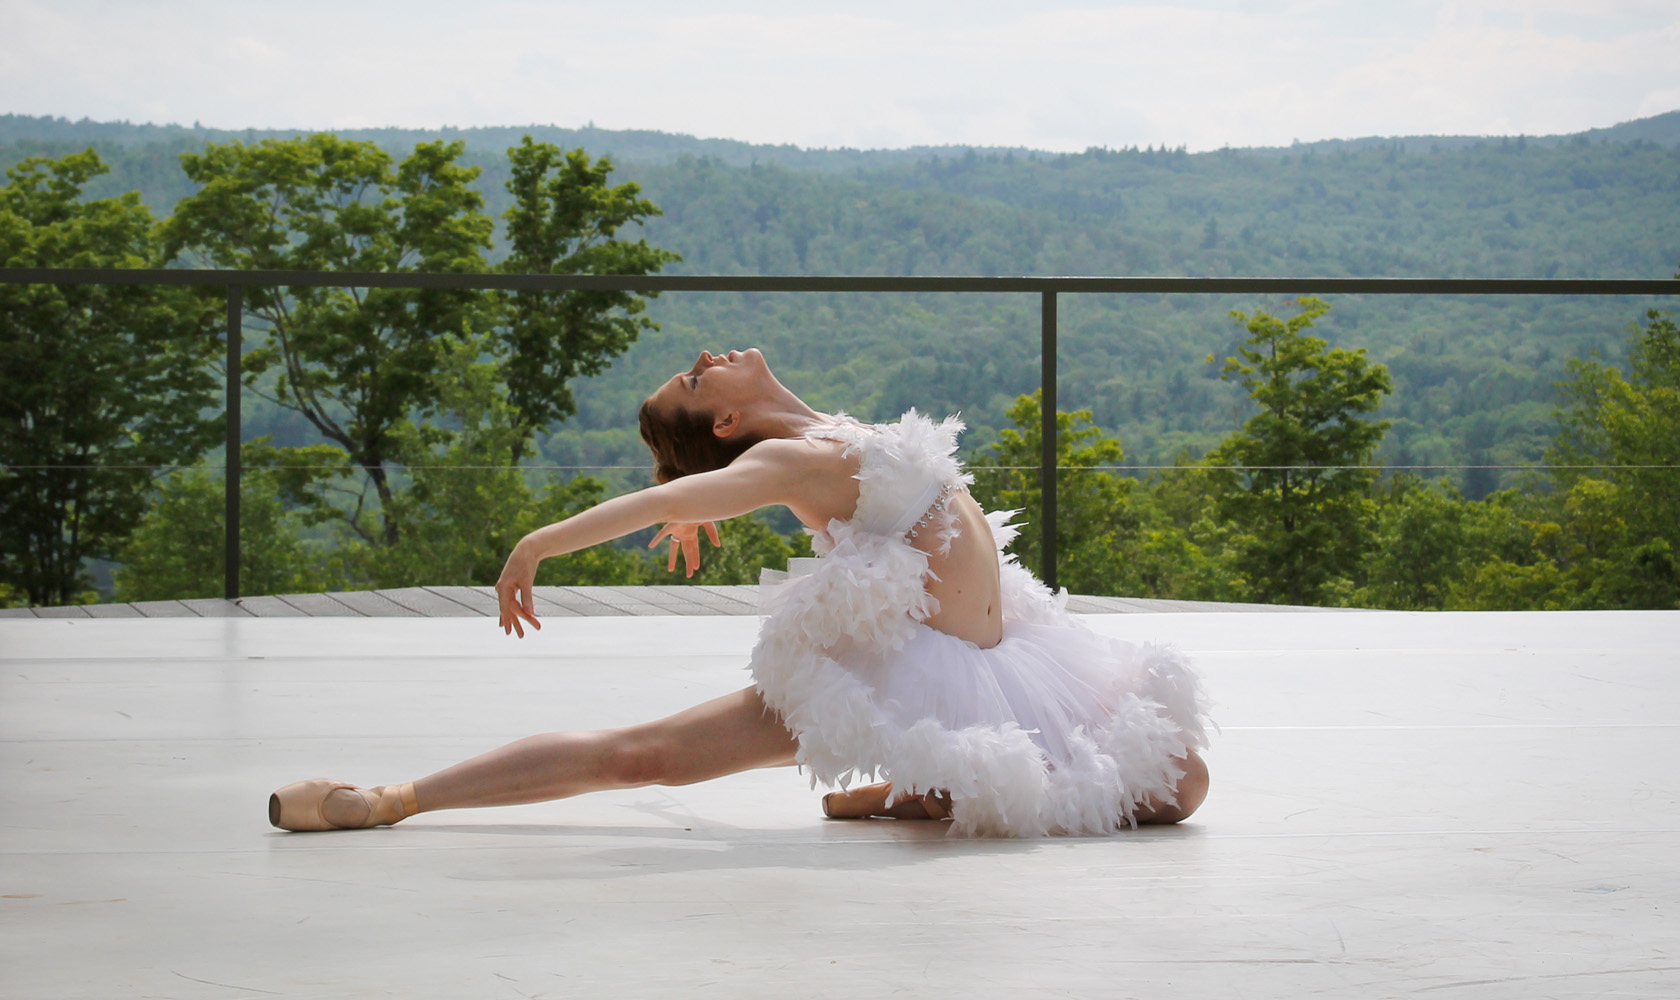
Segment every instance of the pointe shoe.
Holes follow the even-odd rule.
[[[948,792],[942,791],[936,791],[919,797],[919,803],[927,814],[927,819],[937,821],[950,819],[952,815],[952,801]]]
[[[886,818],[913,820],[945,820],[951,816],[951,800],[949,794],[941,791],[920,795],[913,794],[890,803],[893,787],[891,783],[876,783],[845,791],[828,793],[821,799],[825,816],[837,819]]]
[[[420,811],[413,784],[389,785],[368,789],[328,779],[316,779],[291,784],[280,789],[271,795],[269,802],[269,818],[272,825],[280,829],[297,832],[373,827],[393,824]],[[328,796],[338,789],[348,789],[360,795],[368,806],[369,814],[366,822],[357,827],[339,827],[327,821],[321,811]]]
[[[860,819],[885,814],[886,804],[892,788],[891,783],[878,783],[826,794],[821,799],[824,816],[834,819]]]

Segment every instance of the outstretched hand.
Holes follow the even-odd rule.
[[[534,582],[537,560],[524,551],[522,547],[516,546],[507,561],[495,588],[499,606],[499,623],[505,634],[516,632],[521,639],[525,636],[521,618],[538,631],[542,627],[534,612]]]
[[[668,571],[675,572],[680,552],[684,560],[687,577],[692,577],[700,567],[700,552],[699,531],[704,528],[714,547],[722,547],[715,521],[701,522],[672,522],[665,525],[650,543],[649,548],[656,548],[663,539],[670,538]]]

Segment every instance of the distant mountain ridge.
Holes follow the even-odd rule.
[[[1403,151],[1440,151],[1462,149],[1481,145],[1521,142],[1538,146],[1554,146],[1569,143],[1627,143],[1648,142],[1664,148],[1680,147],[1680,109],[1653,116],[1580,132],[1554,135],[1472,136],[1430,135],[1384,137],[1378,136],[1298,142],[1286,147],[1244,147],[1240,152],[1260,154],[1282,154],[1307,151],[1352,151],[1369,148],[1397,148]]]
[[[586,148],[594,155],[608,155],[621,162],[664,164],[682,157],[709,158],[734,166],[777,164],[797,168],[840,169],[881,166],[969,154],[1049,157],[1059,155],[1020,147],[926,146],[882,150],[834,149],[806,149],[790,144],[760,144],[647,130],[612,130],[588,126],[581,128],[539,125],[425,129],[385,128],[339,129],[217,129],[194,126],[141,124],[0,114],[0,146],[23,142],[48,144],[85,143],[132,147],[169,144],[197,148],[206,143],[235,140],[254,142],[269,138],[288,138],[316,131],[330,131],[342,138],[374,142],[389,150],[410,151],[416,143],[444,139],[465,141],[469,152],[500,155],[526,135],[567,148]]]
[[[339,136],[377,141],[399,159],[424,139],[460,138],[492,219],[509,207],[507,148],[526,135],[616,158],[615,180],[633,180],[663,212],[635,233],[684,256],[671,274],[1053,274],[1376,277],[1670,277],[1680,254],[1680,112],[1569,136],[1364,138],[1256,150],[1096,149],[1069,155],[1010,149],[809,150],[657,133],[587,129],[345,130]],[[1040,316],[1036,299],[1021,295],[754,295],[669,293],[648,306],[663,328],[644,336],[607,371],[578,385],[579,413],[535,442],[543,463],[608,467],[642,462],[645,450],[631,420],[646,390],[700,349],[758,344],[774,356],[784,381],[817,406],[887,420],[910,407],[964,414],[972,447],[995,440],[1016,397],[1037,385]],[[1650,307],[1675,308],[1680,295],[1641,300],[1572,297],[1342,296],[1316,327],[1329,342],[1367,350],[1390,369],[1397,390],[1382,411],[1393,423],[1381,457],[1394,465],[1520,465],[1538,460],[1557,429],[1551,407],[1570,358],[1620,355],[1628,324]],[[1171,465],[1181,454],[1201,455],[1230,430],[1243,402],[1208,359],[1232,356],[1239,334],[1230,310],[1293,311],[1275,296],[1071,296],[1061,309],[1060,400],[1123,437],[1129,462]],[[296,135],[0,115],[0,168],[32,156],[58,157],[92,146],[112,169],[87,185],[90,199],[136,191],[160,217],[196,190],[179,159],[210,141]],[[258,399],[251,401],[246,428],[285,443],[308,443],[313,431]],[[1473,497],[1511,482],[1485,468],[1459,483]],[[489,260],[506,251],[499,230]]]
[[[424,129],[384,128],[327,130],[346,138],[373,141],[386,148],[406,151],[418,142],[442,138],[463,140],[471,151],[499,154],[526,135],[567,148],[582,147],[623,162],[663,164],[682,157],[711,158],[733,166],[769,165],[830,170],[885,166],[974,155],[1049,158],[1072,155],[1022,147],[952,145],[916,146],[899,149],[806,148],[790,144],[761,144],[648,130],[612,130],[590,126],[578,128],[543,125]],[[72,120],[61,117],[0,114],[0,145],[39,143],[57,147],[67,143],[106,144],[127,147],[157,144],[193,146],[236,139],[247,142],[306,134],[306,129],[219,129],[191,126]],[[1374,147],[1416,151],[1459,149],[1487,144],[1518,142],[1545,146],[1576,142],[1603,143],[1645,142],[1668,148],[1680,147],[1680,109],[1671,112],[1576,133],[1546,136],[1469,136],[1435,135],[1333,139],[1271,147],[1237,147],[1232,152],[1262,156],[1314,151],[1352,151]]]

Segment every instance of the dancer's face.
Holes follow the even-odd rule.
[[[761,352],[754,347],[743,351],[732,350],[719,356],[704,350],[690,369],[675,374],[649,397],[655,407],[665,413],[673,407],[689,412],[716,417],[746,409],[763,396],[773,379]]]

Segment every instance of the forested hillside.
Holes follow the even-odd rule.
[[[0,193],[7,260],[163,261],[226,267],[802,274],[1265,275],[1301,278],[1295,297],[1064,296],[1061,308],[1062,465],[1071,468],[1063,519],[1065,580],[1090,592],[1408,607],[1671,607],[1680,592],[1668,507],[1674,323],[1646,310],[1674,300],[1352,296],[1315,300],[1315,277],[1671,277],[1680,252],[1680,113],[1569,138],[1362,140],[1265,150],[1095,150],[1065,156],[1020,150],[806,151],[647,133],[532,131],[601,151],[635,150],[611,165],[500,129],[429,135],[391,130],[291,140],[275,135],[3,117],[0,167],[33,158]],[[761,345],[786,382],[817,406],[884,420],[908,407],[964,413],[983,499],[1033,514],[1038,350],[1036,295],[667,295],[643,305],[632,297],[253,295],[247,366],[260,382],[246,402],[246,579],[259,590],[487,580],[514,533],[647,479],[633,414],[642,396],[703,348]],[[110,484],[108,540],[86,549],[122,562],[115,593],[153,596],[215,589],[217,485],[204,468],[148,479],[144,461]],[[84,310],[50,287],[7,291],[20,360],[80,367],[65,338],[136,352],[130,365],[203,367],[209,300],[143,295]],[[167,470],[215,439],[215,393],[167,378],[156,384],[174,439],[148,432]],[[803,543],[746,520],[699,579],[744,580]],[[622,547],[568,557],[553,570],[573,580],[628,583],[658,571]],[[27,588],[31,599],[82,593],[77,556]],[[24,455],[53,442],[25,433],[11,470],[49,470],[72,458]],[[70,375],[24,378],[19,394],[63,395]],[[605,482],[507,467],[519,463],[606,471]],[[1566,465],[1550,482],[1502,468],[1548,460]],[[1195,466],[1130,482],[1100,468]],[[1307,467],[1305,494],[1265,469]],[[75,492],[74,464],[36,476]],[[1371,464],[1425,468],[1423,478],[1354,469]],[[1308,397],[1322,390],[1339,400],[1330,424]],[[1628,464],[1631,479],[1570,471]],[[1354,437],[1335,446],[1329,427],[1345,420]]]
[[[532,129],[537,138],[618,155],[616,178],[636,180],[665,214],[645,227],[649,241],[684,255],[667,273],[866,274],[1049,274],[1526,277],[1668,277],[1680,258],[1680,111],[1575,137],[1366,139],[1260,150],[1096,150],[1066,156],[1017,150],[803,150],[644,132]],[[538,442],[550,463],[608,465],[641,461],[629,416],[646,385],[702,346],[763,345],[798,389],[871,418],[912,406],[966,412],[980,443],[992,437],[1009,402],[1037,383],[1036,304],[1021,297],[744,296],[687,294],[660,298],[652,314],[664,326],[579,392],[580,413]],[[1619,350],[1627,325],[1653,302],[1340,297],[1321,324],[1337,342],[1366,347],[1394,372],[1393,427],[1380,456],[1387,464],[1496,465],[1535,461],[1552,433],[1553,388],[1567,358]],[[1199,455],[1229,427],[1239,402],[1206,358],[1225,356],[1239,335],[1226,313],[1273,303],[1224,298],[1104,296],[1063,301],[1061,397],[1119,433],[1132,464],[1167,464],[1184,449]],[[179,169],[179,155],[214,141],[280,135],[0,116],[0,166],[32,154],[57,155],[93,144],[114,169],[89,184],[90,197],[137,189],[160,214],[194,189]],[[526,129],[472,129],[430,134],[393,129],[344,133],[403,153],[426,137],[462,138],[493,216],[507,208],[505,149]],[[1476,496],[1496,484],[1497,476],[1460,476]],[[252,430],[286,432],[257,411]]]
[[[697,161],[629,170],[667,214],[648,225],[651,238],[686,255],[680,269],[701,273],[1078,274],[1667,277],[1680,257],[1680,151],[1643,144],[1535,147],[1514,141],[1445,153],[1405,153],[1390,149],[1280,156],[1133,151],[1044,158],[966,156],[838,176],[771,167],[743,170]],[[1336,342],[1365,347],[1394,370],[1397,384],[1385,459],[1394,464],[1510,464],[1536,458],[1550,432],[1549,406],[1565,358],[1618,345],[1644,302],[1342,298],[1323,323]],[[965,408],[979,426],[997,426],[1002,405],[1036,382],[1036,303],[1022,298],[791,298],[753,302],[693,297],[663,300],[655,311],[677,337],[720,343],[743,336],[773,347],[817,388],[839,370],[845,398],[873,417],[890,414],[915,401],[937,409]],[[1185,446],[1198,451],[1230,426],[1234,400],[1205,359],[1225,356],[1239,333],[1225,316],[1231,309],[1279,305],[1227,299],[1107,296],[1066,300],[1062,312],[1062,398],[1119,431],[1132,460],[1161,464]],[[646,381],[638,363],[665,364],[662,351],[643,348],[619,364],[633,382]]]

